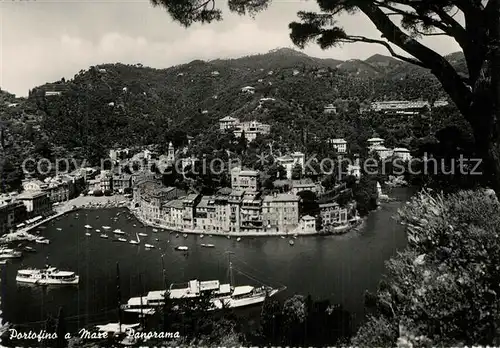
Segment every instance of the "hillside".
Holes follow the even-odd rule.
[[[336,121],[326,119],[322,111],[325,104],[334,103],[353,113],[352,104],[387,99],[431,99],[445,96],[438,83],[428,72],[390,57],[375,55],[364,61],[359,60],[341,61],[311,57],[292,49],[282,48],[267,53],[234,59],[205,61],[198,60],[165,69],[153,69],[140,65],[104,64],[80,71],[70,80],[57,81],[33,88],[28,99],[17,99],[3,91],[0,107],[3,141],[11,144],[6,156],[17,166],[20,158],[33,151],[40,156],[68,153],[73,157],[96,161],[104,156],[107,149],[113,146],[130,146],[157,143],[164,147],[171,139],[177,146],[184,142],[186,133],[195,136],[216,127],[218,119],[228,115],[245,119],[255,119],[267,122],[281,130],[279,139],[296,140],[306,131],[324,138],[342,129]],[[255,94],[241,93],[241,87],[250,86],[255,87]],[[261,106],[259,100],[265,96],[276,99]],[[454,55],[454,63],[461,64],[460,56]]]

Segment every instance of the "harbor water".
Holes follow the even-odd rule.
[[[406,235],[403,227],[394,220],[397,209],[410,197],[411,189],[395,189],[391,194],[397,201],[386,203],[378,210],[369,215],[361,228],[339,236],[298,237],[292,247],[288,239],[277,237],[242,237],[239,242],[234,238],[189,235],[186,239],[180,234],[160,230],[155,233],[152,228],[143,226],[126,209],[80,210],[47,223],[39,232],[52,241],[48,245],[30,244],[37,252],[24,254],[23,258],[1,266],[1,320],[27,329],[40,329],[48,316],[56,317],[59,307],[63,307],[69,329],[73,331],[93,325],[117,321],[117,290],[116,263],[120,268],[120,284],[122,303],[130,297],[165,288],[163,276],[162,255],[167,282],[186,282],[192,279],[228,281],[228,251],[232,252],[233,273],[237,285],[267,285],[288,287],[280,296],[297,294],[310,295],[316,299],[330,299],[332,303],[342,304],[354,317],[356,323],[364,317],[364,294],[366,290],[374,291],[384,272],[384,262],[406,246]],[[48,287],[15,284],[17,269],[28,267],[43,267],[47,262],[60,269],[75,271],[80,277],[79,287]],[[148,237],[140,237],[141,245],[114,241],[113,229],[123,229],[128,240],[136,238],[136,233],[146,233]],[[180,245],[188,246],[188,254],[173,250]],[[96,228],[109,235],[109,239],[100,238]],[[145,250],[144,243],[156,245],[155,249]],[[202,248],[201,243],[214,244],[216,248]],[[107,232],[101,226],[111,226]],[[92,229],[86,229],[84,225],[91,225]]]

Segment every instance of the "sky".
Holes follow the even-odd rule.
[[[295,48],[290,40],[288,24],[297,19],[296,13],[301,10],[317,10],[315,1],[293,0],[289,1],[275,0],[269,8],[254,18],[242,17],[224,11],[224,21],[205,25],[196,24],[186,29],[171,19],[164,9],[153,7],[147,0],[125,1],[114,0],[102,1],[82,0],[78,1],[64,0],[2,0],[0,4],[0,88],[20,96],[26,96],[30,88],[49,82],[71,78],[79,71],[93,65],[108,63],[142,64],[156,68],[164,68],[198,59],[235,58],[251,54],[264,53],[279,47]],[[365,59],[377,53],[390,55],[383,46],[368,44],[351,44],[333,48],[323,51],[313,44],[302,51],[311,56],[344,60],[353,59]],[[340,16],[339,23],[351,34],[380,38],[380,32],[361,14]],[[459,51],[455,41],[439,36],[424,39],[425,44],[442,54]]]

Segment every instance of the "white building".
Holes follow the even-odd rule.
[[[376,137],[375,138],[371,138],[367,140],[369,150],[375,147],[379,146],[383,146],[384,144],[384,139]]]
[[[256,121],[250,121],[246,122],[236,122],[234,125],[234,133],[235,137],[239,138],[244,131],[245,137],[248,142],[254,141],[258,134],[269,134],[270,130],[270,125],[264,124],[260,122]]]
[[[299,152],[295,152],[290,155],[283,156],[276,159],[277,163],[281,165],[285,168],[287,175],[287,179],[292,179],[292,175],[293,169],[294,168],[296,164],[300,164],[301,167],[304,168],[305,162],[305,156],[303,153]]]
[[[324,113],[336,113],[337,111],[336,107],[332,104],[329,104],[324,107]]]
[[[394,148],[393,151],[393,155],[396,157],[401,158],[404,162],[412,160],[410,159],[412,158],[409,150],[405,148]]]
[[[230,116],[227,116],[219,120],[220,130],[233,129],[235,126],[239,121],[239,120]]]
[[[330,139],[329,138],[328,143],[331,144],[336,151],[343,154],[347,152],[347,143],[344,139],[340,139],[340,138],[338,139]]]
[[[389,149],[386,147],[382,145],[378,145],[380,146],[375,146],[371,148],[371,151],[377,153],[378,155],[382,160],[392,156],[393,154],[393,150]]]

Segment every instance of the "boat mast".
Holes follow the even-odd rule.
[[[232,268],[231,255],[235,253],[229,251],[227,252],[228,256],[229,268],[230,286],[234,286],[234,280]]]
[[[119,328],[119,332],[121,335],[122,331],[122,319],[121,304],[121,300],[120,281],[120,277],[119,264],[117,261],[116,265],[117,279],[117,290],[118,310]]]
[[[142,283],[141,274],[139,274],[139,278],[140,296],[140,317],[141,321],[144,321],[143,306],[143,299],[142,295],[143,291]],[[143,322],[143,326],[144,328],[144,324]]]

